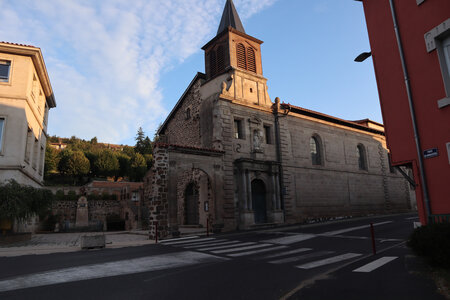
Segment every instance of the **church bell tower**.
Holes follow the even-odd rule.
[[[216,36],[202,48],[205,52],[205,61],[206,77],[208,81],[213,80],[222,80],[225,85],[221,94],[236,101],[241,101],[251,104],[268,106],[272,104],[267,94],[266,80],[263,76],[261,54],[261,47],[262,41],[246,34],[239,16],[232,0],[227,0],[224,9],[218,30]],[[227,74],[227,80],[223,81],[223,74]]]

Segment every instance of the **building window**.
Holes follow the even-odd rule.
[[[246,52],[245,47],[243,44],[239,43],[236,47],[237,47],[236,51],[237,55],[237,65],[238,67],[243,69],[247,69]]]
[[[45,152],[44,154],[45,149],[44,151],[44,146],[41,145],[40,151],[39,168],[39,174],[42,175],[44,166]]]
[[[436,50],[438,56],[445,89],[446,93],[446,97],[442,99],[438,99],[438,107],[442,108],[450,105],[450,18],[445,21],[428,32],[424,35],[427,52],[430,53]]]
[[[188,108],[186,110],[185,116],[186,120],[191,118],[191,110],[192,109]]]
[[[367,170],[367,165],[366,152],[364,146],[361,144],[360,143],[357,147],[357,154],[359,169],[362,170]]]
[[[248,71],[250,71],[256,73],[256,64],[255,51],[250,47],[248,47],[247,52],[247,59]]]
[[[3,143],[3,139],[4,133],[3,135],[5,120],[5,118],[0,118],[0,154],[2,153],[3,147],[2,148]]]
[[[243,133],[242,120],[234,120],[234,137],[237,139],[244,139]]]
[[[37,167],[37,163],[39,159],[38,153],[39,149],[39,143],[38,139],[35,139],[33,152],[32,165],[33,169],[37,170],[36,169]]]
[[[29,128],[27,128],[26,142],[25,145],[25,162],[29,163],[31,154],[31,149],[32,145],[31,144],[33,139],[32,136],[32,130]]]
[[[264,139],[266,144],[272,144],[271,137],[271,127],[267,125],[264,125]]]
[[[322,151],[321,147],[320,138],[317,136],[312,136],[310,139],[310,148],[312,163],[314,165],[322,165],[322,159],[321,155]]]
[[[11,61],[4,60],[0,60],[0,82],[8,82],[9,80],[10,73]]]

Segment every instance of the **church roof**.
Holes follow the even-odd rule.
[[[223,31],[227,29],[229,27],[231,27],[243,33],[245,33],[245,31],[239,16],[232,0],[227,0],[224,9],[220,24],[218,30],[217,34],[219,34]]]

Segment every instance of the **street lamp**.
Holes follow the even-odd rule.
[[[363,52],[354,59],[355,62],[362,62],[371,56],[372,56],[372,53],[370,52]]]

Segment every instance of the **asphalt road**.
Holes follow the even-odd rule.
[[[412,231],[412,222],[417,220],[414,214],[368,218],[302,226],[292,226],[279,228],[164,241],[160,244],[118,249],[106,249],[44,255],[35,255],[6,258],[0,258],[0,299],[249,299],[363,299],[419,299],[441,299],[436,293],[432,282],[410,272],[405,261],[413,257],[403,243]],[[373,222],[378,254],[373,256],[369,224]]]

